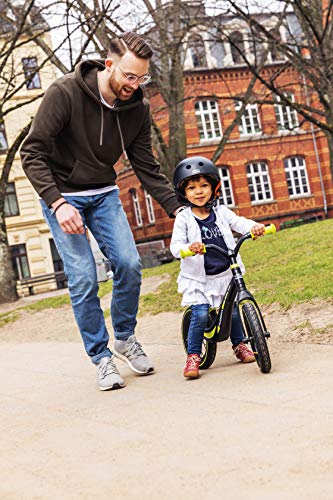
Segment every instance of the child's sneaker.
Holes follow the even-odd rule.
[[[190,354],[188,356],[184,370],[184,377],[190,378],[194,378],[194,379],[199,377],[199,367],[201,360],[199,355],[195,354]]]
[[[233,347],[234,353],[237,359],[238,359],[243,363],[250,363],[255,361],[255,357],[252,350],[243,342],[242,342],[235,347]]]

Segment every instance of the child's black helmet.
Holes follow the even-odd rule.
[[[218,171],[213,162],[206,158],[201,156],[194,156],[183,160],[176,166],[173,178],[173,184],[175,192],[180,203],[189,204],[188,200],[185,198],[184,181],[192,177],[196,177],[201,175],[207,177],[211,181],[213,193],[212,199],[216,198],[219,194],[220,182]]]

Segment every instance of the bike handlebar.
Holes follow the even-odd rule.
[[[266,235],[271,234],[275,234],[276,232],[276,226],[273,224],[269,224],[271,225],[265,226],[265,230],[264,234]],[[188,249],[186,249],[180,251],[180,257],[183,258],[196,255],[196,253]],[[249,238],[255,239],[258,237],[254,235],[253,235],[251,231],[250,232],[242,236],[242,241]],[[204,245],[203,252],[204,253],[206,253],[206,248]]]
[[[265,230],[264,234],[266,235],[271,234],[275,234],[276,232],[276,227],[273,223],[266,226],[265,225]],[[258,237],[254,235],[253,235],[251,231],[250,230],[250,234],[252,239],[256,239]]]

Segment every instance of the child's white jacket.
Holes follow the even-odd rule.
[[[187,207],[178,213],[175,220],[171,242],[170,249],[174,257],[180,258],[180,250],[185,250],[194,242],[202,241],[200,228],[196,220],[190,207]],[[232,230],[238,233],[244,234],[252,229],[256,222],[247,218],[238,216],[224,205],[219,205],[213,208],[216,215],[216,223],[222,234],[227,247],[231,249],[235,248],[235,242]],[[180,277],[188,278],[194,280],[205,283],[207,279],[204,266],[204,255],[196,255],[181,260]],[[242,272],[246,271],[239,254],[237,260],[240,266]]]

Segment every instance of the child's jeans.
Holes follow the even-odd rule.
[[[201,354],[202,345],[204,334],[208,319],[209,308],[209,304],[198,304],[191,306],[192,313],[191,318],[188,335],[188,354]],[[237,307],[234,305],[232,316],[232,321],[230,337],[233,347],[236,346],[242,342],[244,338],[243,328]]]

